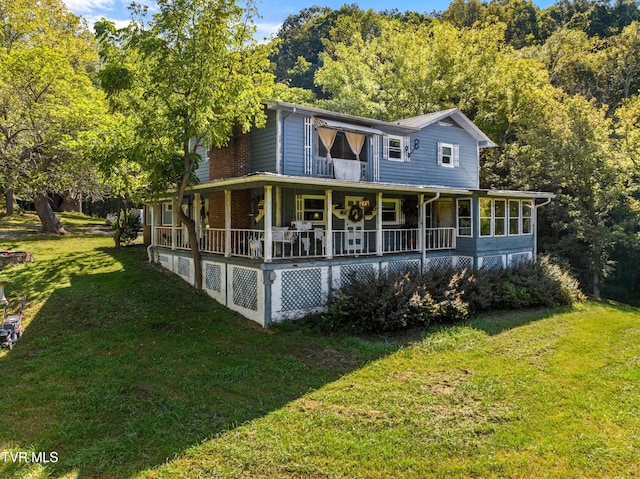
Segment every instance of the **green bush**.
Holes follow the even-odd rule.
[[[541,257],[537,263],[527,263],[505,269],[482,269],[472,272],[468,270],[436,269],[421,273],[412,270],[402,273],[391,273],[387,271],[377,274],[373,272],[353,274],[342,288],[333,292],[328,303],[328,313],[322,316],[326,325],[332,329],[349,330],[363,332],[388,332],[438,322],[451,322],[466,319],[469,315],[492,310],[518,309],[541,306],[569,305],[585,299],[575,279],[547,257]]]
[[[137,239],[142,227],[141,220],[139,213],[135,210],[128,213],[120,236],[120,243],[126,245],[130,245]],[[114,222],[112,226],[114,233],[114,237],[116,237],[118,227],[117,222]]]

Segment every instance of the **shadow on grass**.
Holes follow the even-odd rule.
[[[4,373],[0,397],[3,413],[0,417],[0,451],[56,453],[58,461],[39,465],[21,461],[0,462],[0,477],[24,477],[125,478],[176,457],[190,448],[254,418],[258,418],[368,362],[391,352],[390,346],[358,349],[345,339],[320,337],[293,331],[265,331],[199,293],[178,278],[144,262],[143,248],[93,250],[93,254],[72,253],[64,258],[52,258],[32,268],[16,269],[13,276],[15,289],[32,297],[42,297],[42,305],[15,349],[0,357],[0,367]],[[108,259],[115,270],[108,272],[100,270]],[[65,275],[72,263],[74,273],[70,278]]]

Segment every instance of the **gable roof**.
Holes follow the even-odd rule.
[[[479,143],[481,147],[494,147],[496,146],[487,135],[486,135],[465,115],[457,108],[440,111],[422,115],[400,120],[396,124],[407,127],[421,129],[433,124],[450,118],[457,124],[471,135]]]
[[[383,129],[391,133],[408,134],[416,132],[434,123],[450,118],[478,142],[480,147],[484,148],[496,146],[474,123],[457,108],[435,112],[393,122],[389,122],[340,113],[307,106],[278,101],[267,101],[265,103],[269,109],[304,113],[324,119],[346,122],[375,129]]]

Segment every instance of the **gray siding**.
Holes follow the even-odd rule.
[[[427,127],[415,135],[411,135],[411,146],[415,137],[420,140],[420,148],[412,153],[409,162],[397,162],[381,159],[380,164],[380,181],[392,183],[417,184],[464,188],[478,188],[479,170],[477,142],[462,128],[435,124]],[[459,144],[459,167],[454,168],[438,166],[437,162],[439,142]]]
[[[197,154],[200,155],[200,162],[198,167],[195,172],[195,174],[199,182],[201,183],[209,181],[210,177],[210,168],[209,155],[208,150],[204,147],[199,147],[197,150]]]
[[[250,172],[264,172],[277,173],[277,127],[276,112],[267,109],[267,122],[265,128],[253,128],[249,134],[249,139],[250,163],[249,168]]]
[[[283,118],[282,139],[283,145],[282,149],[283,153],[283,169],[282,173],[286,175],[299,176],[304,176],[304,116],[296,114],[292,114]]]

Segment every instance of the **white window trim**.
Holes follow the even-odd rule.
[[[533,213],[534,204],[532,200],[523,200],[508,198],[492,199],[492,236],[500,237],[511,236],[509,237],[522,236],[531,236],[534,234]],[[494,227],[495,213],[495,200],[506,201],[505,234],[503,235],[495,235]],[[527,232],[528,233],[523,232],[523,221],[525,217],[523,215],[523,204],[529,203],[531,215],[526,217],[529,219],[531,231]],[[510,214],[510,207],[511,203],[518,203],[518,216],[515,218]],[[517,219],[518,223],[517,233],[511,233],[511,220],[513,219]],[[480,235],[486,237],[489,235]]]
[[[509,236],[520,236],[522,233],[522,213],[521,200],[509,199],[507,204],[508,226],[507,230]],[[517,233],[511,233],[511,220],[514,219],[511,215],[511,203],[518,203],[518,214],[517,218],[518,222]]]
[[[438,154],[437,161],[439,166],[447,168],[455,168],[459,167],[459,144],[448,143],[438,142]],[[451,163],[444,163],[443,160],[444,155],[443,152],[444,148],[451,148]]]
[[[483,201],[490,201],[490,216],[481,216],[482,208],[479,207],[479,211],[480,229],[479,233],[480,237],[503,237],[507,236],[509,224],[508,209],[508,200],[501,198],[494,199],[484,198],[479,198],[479,204]],[[496,217],[496,201],[501,201],[505,203],[505,217]],[[497,219],[504,219],[504,234],[496,234],[495,224]],[[482,234],[482,220],[488,218],[490,221],[490,234]]]
[[[327,214],[325,213],[326,207],[326,199],[325,195],[297,195],[296,208],[296,216],[297,220],[304,220],[304,216],[305,211],[305,200],[308,199],[322,200],[325,204],[325,208],[321,210],[308,210],[311,211],[316,211],[321,212],[323,217]],[[306,221],[310,221],[314,225],[325,225],[326,218],[316,220],[305,220]]]
[[[400,225],[404,223],[404,217],[401,210],[402,200],[395,198],[384,198],[382,203],[394,203],[394,208],[396,220],[392,221],[388,221],[383,220],[382,223],[384,225]],[[385,211],[381,210],[381,214]],[[392,210],[387,210],[390,211]]]
[[[383,155],[385,160],[396,162],[409,162],[410,160],[408,153],[409,138],[404,136],[386,134],[383,138]],[[392,149],[390,145],[390,140],[399,140],[400,144],[400,158],[391,158],[390,152]]]
[[[455,227],[456,225],[456,235],[460,237],[470,238],[474,238],[474,226],[473,201],[469,198],[458,198],[456,201],[456,209],[455,214],[456,222]],[[462,201],[469,201],[469,205],[470,215],[471,216],[462,218],[470,218],[470,224],[469,228],[470,230],[470,234],[460,234],[460,221],[459,208],[460,210],[459,203]]]
[[[494,216],[494,202],[492,199],[484,198],[479,198],[479,223],[480,221],[479,236],[482,237],[489,237],[493,236],[494,232],[494,226],[493,222]],[[490,207],[490,211],[489,216],[482,216],[482,207],[481,205],[483,201],[489,201]],[[488,234],[483,234],[482,229],[482,219],[488,219],[490,228]]]
[[[519,231],[521,235],[533,235],[534,226],[533,223],[533,208],[534,208],[532,200],[520,200],[520,227]],[[522,230],[525,217],[529,219],[530,230],[527,234]],[[530,206],[530,210],[529,208],[530,215],[526,217],[524,215],[524,210],[523,205],[527,202]]]

